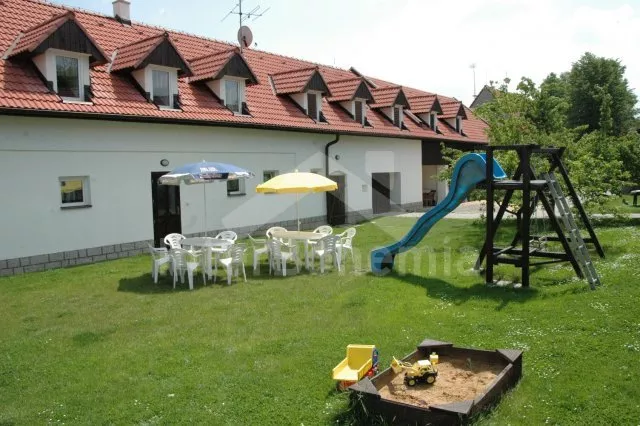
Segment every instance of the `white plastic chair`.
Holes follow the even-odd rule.
[[[281,246],[285,245],[280,241],[276,239],[269,239],[268,244],[270,255],[271,261],[269,262],[270,266],[269,274],[271,274],[273,270],[280,268],[282,271],[283,276],[286,276],[286,265],[289,260],[294,261],[296,265],[296,269],[299,274],[300,266],[298,258],[295,254],[295,252],[283,251]]]
[[[231,241],[235,243],[238,237],[236,233],[233,231],[223,231],[219,233],[213,238],[220,239],[225,239]]]
[[[309,257],[313,258],[313,252],[318,246],[319,240],[305,240],[305,259],[308,266],[309,262]],[[333,228],[327,225],[323,225],[314,229],[312,232],[320,234],[324,236],[331,235],[333,232]]]
[[[181,241],[187,237],[177,233],[172,233],[167,235],[164,239],[164,243],[171,249],[176,249],[181,248]]]
[[[247,247],[243,244],[238,244],[231,247],[229,251],[229,257],[219,259],[219,261],[224,267],[226,271],[227,277],[227,284],[230,285],[232,278],[234,271],[237,278],[241,267],[242,269],[244,280],[246,283],[246,274],[244,262],[244,254]],[[217,276],[214,275],[214,284],[216,281]]]
[[[165,248],[156,248],[149,244],[148,245],[149,252],[152,258],[152,276],[154,283],[158,284],[158,278],[160,267],[165,264],[169,264],[171,262],[171,258],[167,249]],[[171,268],[171,265],[168,266]]]
[[[344,260],[346,266],[346,258],[345,251],[350,251],[352,259],[352,263],[355,264],[352,242],[356,234],[356,229],[352,227],[347,229],[343,233],[336,235],[340,237],[337,247],[340,253],[341,260]]]
[[[340,262],[341,264],[340,256],[340,252],[337,246],[339,240],[338,236],[331,235],[327,235],[320,240],[319,248],[312,251],[312,270],[314,263],[316,254],[320,259],[320,263],[321,273],[324,273],[325,258],[332,255],[334,264],[340,272]]]
[[[179,276],[182,284],[184,281],[184,274],[187,273],[189,286],[190,290],[193,290],[194,271],[200,267],[202,274],[203,281],[206,282],[205,271],[201,266],[200,260],[201,252],[190,251],[179,248],[177,249],[172,249],[171,253],[173,268],[173,286],[174,290]]]
[[[253,251],[253,272],[257,271],[259,267],[259,260],[261,255],[265,254],[269,255],[269,248],[267,244],[267,240],[258,238],[258,239],[254,238],[250,235],[247,235],[252,245]]]

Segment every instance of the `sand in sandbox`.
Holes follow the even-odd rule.
[[[438,376],[436,381],[433,385],[421,384],[411,387],[404,385],[404,372],[396,375],[390,375],[391,380],[382,381],[377,383],[378,390],[383,399],[419,406],[427,408],[431,405],[443,404],[473,399],[479,394],[483,393],[488,386],[502,370],[505,366],[493,363],[471,361],[470,368],[468,360],[454,359],[446,359],[441,361],[438,365]]]

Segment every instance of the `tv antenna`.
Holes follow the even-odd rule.
[[[475,99],[476,95],[476,77],[475,75],[476,63],[472,63],[470,66],[473,72],[473,96]]]
[[[240,50],[242,53],[243,48],[248,47],[251,45],[253,38],[251,31],[247,26],[243,25],[244,22],[251,19],[254,22],[265,14],[270,10],[270,6],[260,11],[261,6],[259,5],[255,6],[250,12],[242,12],[242,0],[238,0],[238,2],[231,11],[229,11],[225,17],[220,21],[222,22],[227,19],[230,15],[235,14],[239,16],[239,22],[238,41],[240,46]]]

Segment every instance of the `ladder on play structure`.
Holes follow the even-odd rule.
[[[546,181],[552,197],[561,219],[561,223],[565,229],[569,245],[574,256],[590,286],[593,289],[600,284],[600,279],[598,274],[592,261],[586,245],[581,235],[573,215],[566,197],[553,172],[543,174],[543,177]]]

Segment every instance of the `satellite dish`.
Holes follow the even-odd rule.
[[[248,47],[252,44],[253,40],[253,36],[251,31],[249,27],[245,26],[241,26],[239,30],[238,31],[238,41],[241,47]]]

